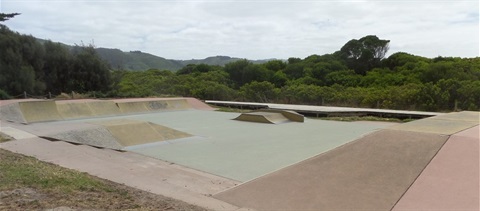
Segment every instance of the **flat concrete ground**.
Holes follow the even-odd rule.
[[[279,124],[270,124],[246,122],[231,120],[239,115],[238,113],[227,113],[208,111],[188,110],[190,111],[156,113],[154,114],[129,116],[128,118],[151,122],[185,132],[194,135],[193,137],[142,145],[127,147],[127,150],[164,160],[235,180],[240,181],[247,181],[296,163],[344,144],[371,132],[387,126],[387,124],[377,123],[361,123],[328,121],[308,119],[303,123],[292,122]]]

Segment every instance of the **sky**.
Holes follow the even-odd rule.
[[[71,45],[78,44],[92,44],[97,47],[114,48],[124,51],[138,50],[169,59],[199,59],[219,55],[251,59],[287,59],[291,57],[304,58],[313,54],[320,55],[334,53],[350,40],[359,39],[368,35],[375,35],[382,39],[390,40],[390,49],[387,56],[397,52],[405,52],[416,55],[431,58],[439,56],[450,57],[479,57],[479,0],[473,0],[0,0],[0,13],[22,13],[4,23],[9,28],[20,33]]]

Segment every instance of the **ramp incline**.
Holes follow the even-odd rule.
[[[18,104],[21,111],[27,123],[36,122],[52,121],[56,121],[63,120],[62,116],[59,113],[57,109],[56,103],[53,101],[28,101],[24,102],[19,102]]]
[[[58,102],[56,104],[58,111],[64,120],[65,119],[73,119],[91,117],[95,115],[88,105],[87,102],[66,102],[62,103]]]
[[[77,130],[73,130],[49,135],[43,136],[44,138],[52,140],[52,139],[72,143],[93,146],[95,147],[119,150],[123,149],[124,146],[120,144],[118,140],[105,128],[101,126],[97,126],[93,125],[92,127]]]
[[[397,130],[432,133],[447,135],[451,135],[475,126],[479,124],[480,118],[480,112],[471,112],[465,111],[463,112],[456,112],[429,118],[414,121],[402,124],[397,125],[390,127],[390,129]]]
[[[110,116],[122,115],[121,114],[120,110],[118,107],[113,101],[88,101],[86,104],[91,110],[93,114],[93,117]]]
[[[253,122],[264,123],[277,124],[294,121],[297,122],[304,122],[304,118],[303,115],[301,115],[295,112],[291,111],[275,110],[266,109],[262,109],[257,111],[247,113],[243,113],[234,119],[235,120]]]
[[[23,114],[17,102],[13,103],[11,103],[4,105],[3,104],[0,108],[0,117],[2,120],[19,123],[26,124],[27,122],[27,120],[25,119]]]
[[[126,99],[109,101],[107,100],[74,100],[56,101],[34,100],[21,100],[9,102],[2,102],[0,105],[0,118],[7,121],[25,124],[39,122],[54,121],[111,116],[125,115],[166,111],[173,111],[186,110],[194,108],[199,108],[203,110],[214,110],[202,102],[195,99],[173,98],[149,98],[147,99]]]
[[[135,120],[123,119],[107,121],[97,122],[92,123],[103,126],[114,136],[121,146],[125,147],[155,142],[175,139],[189,137],[192,135],[174,129],[148,122]]]

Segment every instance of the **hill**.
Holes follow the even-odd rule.
[[[106,61],[110,64],[111,68],[116,69],[131,70],[135,71],[152,69],[171,70],[176,70],[181,69],[184,65],[180,62],[175,60],[171,60],[160,57],[150,54],[139,51],[124,52],[118,49],[96,48],[96,50],[100,57]]]
[[[168,59],[140,51],[136,51],[124,52],[118,49],[100,48],[96,48],[97,52],[102,59],[108,62],[113,69],[117,69],[137,71],[141,71],[151,69],[167,70],[176,71],[189,64],[199,64],[216,65],[223,66],[228,63],[237,61],[242,59],[226,56],[214,56],[203,59],[180,60],[176,60]],[[255,60],[251,61],[252,63],[259,64],[267,62],[272,59],[268,59],[266,60]]]

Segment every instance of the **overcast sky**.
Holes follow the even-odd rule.
[[[125,51],[138,50],[170,59],[200,59],[210,56],[222,55],[252,59],[266,59],[271,58],[286,59],[290,57],[304,58],[313,54],[321,55],[335,52],[351,39],[358,39],[367,35],[376,35],[381,39],[391,40],[389,55],[400,51],[431,58],[439,56],[472,57],[479,57],[479,0],[273,0],[104,0],[0,0],[0,12],[5,13],[17,12],[22,14],[3,23],[10,29],[37,37],[67,44],[93,43],[96,47],[117,48]]]

